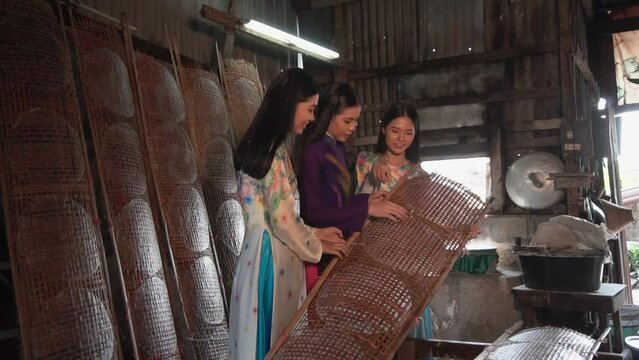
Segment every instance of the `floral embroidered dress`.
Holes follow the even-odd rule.
[[[379,159],[379,154],[368,152],[362,152],[358,154],[356,161],[356,180],[357,182],[356,193],[371,193],[378,190],[387,191],[391,191],[398,182],[401,177],[412,168],[413,164],[409,163],[405,165],[398,166],[387,164],[390,168],[392,181],[385,183],[381,183],[376,180],[372,171],[374,165]]]
[[[392,191],[399,181],[414,165],[410,163],[402,166],[398,166],[387,164],[390,169],[391,181],[387,183],[381,183],[376,180],[372,170],[374,165],[379,160],[379,155],[375,153],[363,152],[358,154],[356,161],[356,167],[357,193],[369,193],[380,190],[385,191]],[[426,307],[422,316],[418,321],[417,325],[408,333],[408,338],[417,338],[428,339],[432,338],[432,324],[430,308]]]
[[[231,359],[260,359],[268,352],[270,345],[276,341],[306,297],[304,269],[303,262],[318,263],[322,253],[321,241],[314,235],[314,228],[305,225],[299,215],[299,201],[296,178],[288,155],[284,147],[279,147],[276,152],[271,168],[263,179],[255,179],[240,171],[238,175],[242,205],[246,226],[245,236],[236,274],[233,283],[233,291],[230,308],[229,353]]]

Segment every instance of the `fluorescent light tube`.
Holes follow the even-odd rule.
[[[296,49],[298,51],[306,54],[312,56],[327,60],[334,60],[339,58],[339,53],[306,40],[252,19],[243,25],[243,31],[275,43]]]

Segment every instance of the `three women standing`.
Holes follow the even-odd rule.
[[[340,230],[333,227],[320,229],[306,226],[299,216],[299,200],[296,177],[288,154],[283,144],[289,134],[301,134],[306,126],[313,121],[318,99],[318,87],[310,75],[299,69],[290,69],[281,73],[268,89],[254,120],[239,144],[235,153],[235,163],[246,226],[244,241],[234,281],[230,309],[229,354],[231,359],[262,359],[280,335],[306,297],[306,292],[303,262],[317,263],[323,253],[340,256],[347,255],[347,250]]]
[[[387,200],[387,192],[381,191],[369,194],[350,195],[351,185],[343,143],[354,133],[361,111],[361,105],[353,88],[345,84],[338,84],[328,87],[319,95],[318,87],[310,75],[299,69],[290,69],[281,73],[269,88],[253,122],[239,144],[235,153],[235,162],[246,227],[243,246],[234,280],[230,309],[229,352],[231,359],[262,359],[293,317],[319,274],[314,264],[325,254],[341,257],[349,254],[343,238],[361,229],[369,216],[399,220],[407,217],[406,209]],[[402,146],[411,144],[407,137],[408,131],[393,120],[393,126],[383,130],[385,138],[397,133],[396,140],[387,145],[388,150],[380,155],[384,162],[370,168],[377,171],[383,185],[394,163],[402,166]],[[288,136],[303,134],[296,140],[295,157],[302,194],[301,201],[297,190],[298,179],[284,143]],[[392,187],[373,186],[373,189],[388,189]],[[363,169],[364,163],[358,159],[358,165]],[[306,273],[303,264],[308,264]]]

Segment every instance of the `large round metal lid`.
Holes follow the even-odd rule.
[[[506,175],[506,189],[509,196],[515,204],[525,209],[545,209],[557,203],[564,197],[564,190],[555,190],[554,181],[548,177],[552,173],[559,173],[564,171],[564,166],[560,159],[550,153],[542,152],[538,152],[523,156],[515,161],[508,169]]]

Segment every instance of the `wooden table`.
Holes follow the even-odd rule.
[[[612,314],[614,334],[612,345],[615,352],[621,353],[623,349],[623,338],[619,311],[626,298],[625,293],[626,284],[603,283],[598,291],[592,292],[569,292],[549,290],[531,289],[523,285],[517,286],[512,290],[516,303],[520,306],[526,327],[533,327],[538,326],[534,308],[547,308],[580,311],[589,311],[598,313],[598,334],[602,333],[609,323],[608,316]],[[603,347],[610,351],[610,341]]]

